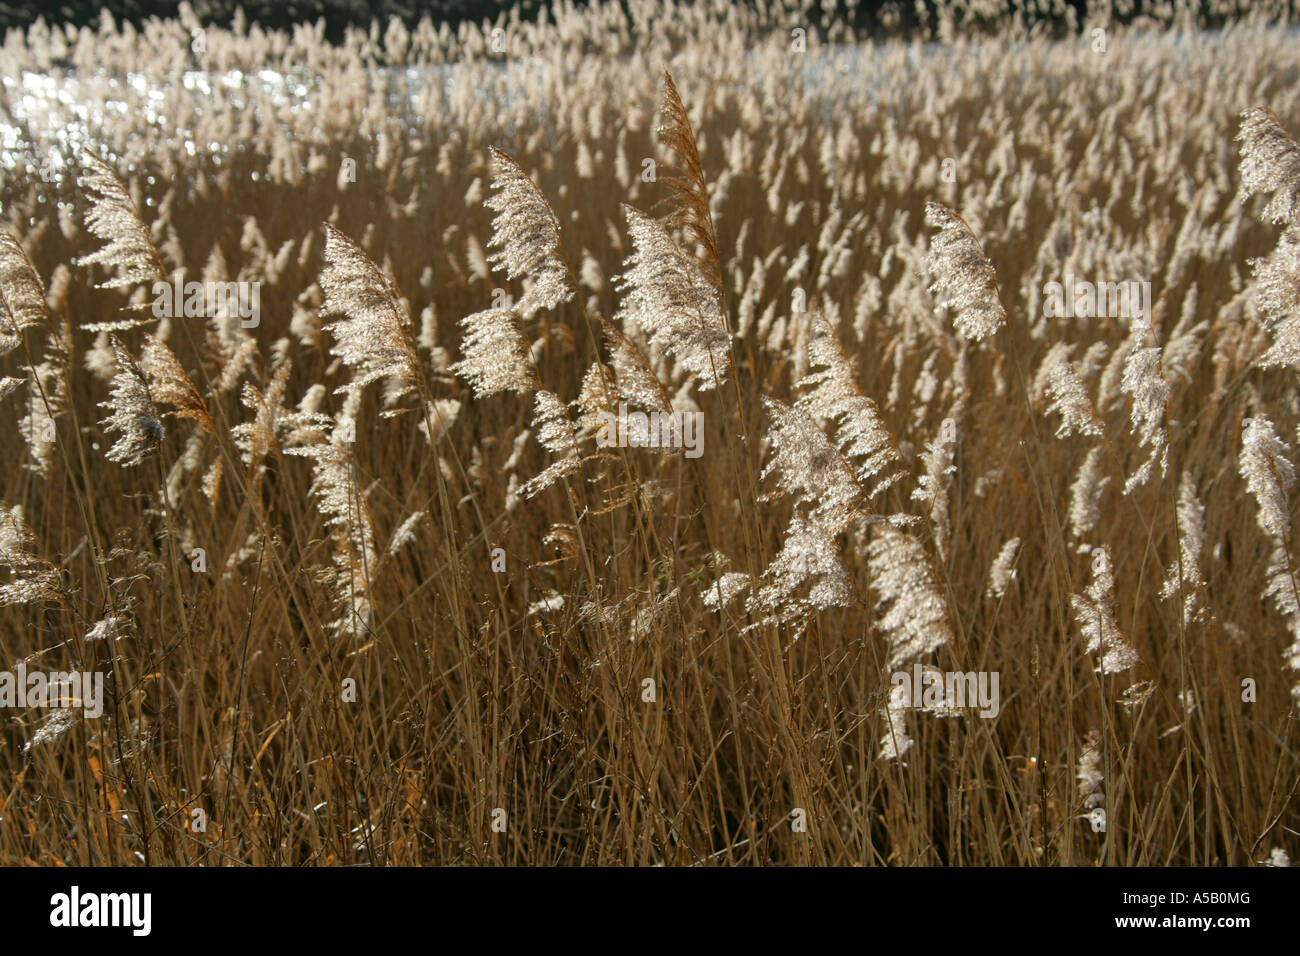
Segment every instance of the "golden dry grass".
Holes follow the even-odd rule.
[[[1244,198],[1237,137],[1243,110],[1266,105],[1292,137],[1300,131],[1300,45],[1270,7],[1213,34],[1186,18],[1107,29],[1104,54],[1088,29],[1056,41],[1014,26],[937,25],[938,47],[809,32],[805,53],[791,48],[799,11],[636,5],[558,12],[549,23],[376,30],[330,47],[308,26],[289,36],[203,30],[199,53],[187,21],[65,35],[37,24],[2,49],[3,218],[45,286],[43,317],[14,247],[5,247],[4,292],[16,339],[0,373],[23,381],[4,400],[1,500],[35,535],[22,549],[7,530],[5,583],[26,583],[0,614],[0,664],[108,674],[107,711],[27,748],[45,715],[6,710],[0,764],[0,859],[9,864],[1249,864],[1298,847],[1296,674],[1283,658],[1299,620],[1264,591],[1279,547],[1290,579],[1290,510],[1272,535],[1239,468],[1244,420],[1267,416],[1283,442],[1298,440],[1295,367],[1261,361],[1288,327],[1267,317],[1249,260],[1270,254],[1290,225],[1266,222],[1264,203],[1300,189],[1282,173]],[[535,428],[538,386],[581,414],[618,399],[704,413],[703,454],[596,448],[588,428],[567,460],[564,415]],[[888,709],[889,677],[916,658],[946,670],[999,672],[1000,714],[950,718]],[[152,319],[148,280],[154,272],[262,284],[259,326],[206,317]],[[1151,319],[1045,317],[1044,285],[1069,273],[1094,281],[1150,281]],[[883,472],[841,455],[835,421],[799,399],[824,361],[841,370],[850,417],[880,414]],[[1071,607],[1110,619],[1141,662],[1103,677]],[[1071,488],[1090,454],[1105,485],[1091,528],[1071,516]],[[105,403],[116,385],[137,466],[110,461]],[[106,189],[84,147],[126,183],[132,214],[100,206],[101,233],[86,218]],[[935,300],[996,295],[1006,317],[974,323]],[[1074,383],[1075,433],[1059,438],[1050,382]],[[721,574],[749,574],[754,597],[710,608]],[[928,580],[938,616],[892,628],[886,610],[911,610]],[[1010,538],[1021,541],[1005,591],[989,593],[990,570]],[[916,742],[899,757],[881,757],[893,714]],[[70,77],[80,109],[29,97]],[[413,65],[412,100],[387,89],[389,64]],[[1203,546],[1187,568],[1196,517],[1183,483],[1204,510]],[[525,499],[518,489],[559,460],[551,485]],[[477,359],[465,350],[466,328],[495,337]],[[161,442],[139,395],[139,382],[163,414]],[[821,314],[844,350],[842,366],[815,322]],[[1300,281],[1279,259],[1276,296]],[[925,655],[898,651],[907,638],[934,640]],[[477,367],[502,388],[469,388]],[[1087,819],[1103,793],[1104,833]],[[1149,479],[1124,488],[1155,451]],[[106,618],[115,639],[85,639]],[[137,318],[110,334],[85,327]],[[95,287],[127,268],[122,289]]]

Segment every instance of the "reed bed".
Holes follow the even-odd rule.
[[[0,721],[0,860],[11,865],[759,865],[1247,865],[1285,862],[1300,844],[1300,619],[1293,528],[1300,355],[1300,54],[1289,4],[1215,7],[1219,29],[1180,6],[1120,23],[1103,4],[1050,30],[989,4],[944,6],[911,38],[873,39],[799,5],[557,4],[538,21],[408,29],[394,20],[327,44],[320,23],[285,33],[203,27],[190,13],[140,26],[11,30],[0,50],[0,395],[0,605],[0,666],[104,674],[104,714],[14,707]],[[995,716],[953,700],[908,701],[896,673],[997,674]],[[159,305],[159,289],[198,282],[256,291],[258,301]],[[1146,308],[1088,307],[1079,282],[1148,288]],[[626,424],[627,442],[603,442],[611,416]]]

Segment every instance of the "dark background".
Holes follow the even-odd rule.
[[[394,15],[412,26],[427,15],[434,23],[495,20],[517,5],[523,18],[534,18],[549,0],[242,0],[192,0],[192,6],[201,23],[228,26],[240,6],[249,24],[256,23],[268,29],[286,28],[297,23],[325,18],[327,39],[338,40],[348,25],[368,26],[373,20],[385,25]],[[0,30],[27,27],[39,16],[48,22],[96,26],[105,10],[119,22],[127,20],[137,24],[151,17],[175,17],[178,3],[159,0],[12,0],[0,4]],[[915,0],[861,0],[852,11],[841,1],[814,3],[809,15],[813,27],[831,20],[851,22],[854,27],[869,33],[884,32],[880,20],[881,9],[893,6],[899,27],[889,32],[906,32],[916,29],[918,18]],[[1113,20],[1126,21],[1155,5],[1139,0],[1117,0]],[[1044,20],[1038,0],[1011,0],[1011,6],[1031,20]],[[1087,0],[1068,0],[1083,22]],[[1235,6],[1242,10],[1249,9],[1250,0],[1237,0]],[[1049,24],[1065,29],[1066,24],[1048,19]],[[1211,26],[1223,18],[1205,18]],[[1204,12],[1210,5],[1207,1],[1199,6]],[[928,0],[923,4],[932,9],[933,3]]]

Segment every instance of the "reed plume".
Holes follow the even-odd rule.
[[[933,278],[931,289],[941,305],[956,310],[955,328],[959,337],[974,342],[989,336],[1005,325],[1006,313],[1000,299],[996,275],[978,240],[962,217],[941,203],[930,201],[926,203],[926,223],[940,230],[931,237],[930,267]]]
[[[525,499],[533,497],[557,481],[578,471],[580,463],[574,429],[564,404],[554,393],[541,389],[536,392],[533,425],[537,439],[552,455],[555,460],[536,476],[524,484],[518,491],[518,495]]]
[[[24,519],[20,510],[0,504],[0,565],[10,572],[10,579],[0,584],[0,606],[16,604],[43,606],[60,606],[65,603],[64,588],[57,568],[39,553],[39,541]]]
[[[470,384],[476,397],[483,398],[505,391],[513,391],[526,394],[541,388],[541,381],[520,327],[518,314],[511,310],[489,309],[466,316],[460,321],[465,334],[461,344],[463,358],[450,368]]]
[[[809,507],[811,517],[838,531],[863,513],[863,494],[851,466],[805,411],[764,395],[763,404],[771,421],[765,438],[772,454],[760,477],[773,477],[778,494],[793,496],[794,500]]]
[[[630,337],[635,329],[648,335],[650,345],[675,359],[701,390],[713,389],[726,382],[731,370],[730,339],[717,290],[700,268],[698,261],[680,248],[660,222],[627,205],[623,207],[634,249],[617,284],[624,297],[615,318]]]
[[[217,433],[209,411],[198,390],[166,343],[156,337],[148,336],[141,358],[140,367],[148,381],[150,397],[156,402],[172,406],[172,414],[179,418],[187,418],[197,422],[210,436]]]
[[[762,574],[756,590],[752,590],[747,601],[747,611],[758,619],[745,630],[753,630],[766,625],[802,623],[818,611],[851,605],[856,594],[835,539],[835,530],[815,520],[810,520],[796,512],[785,530],[780,550]],[[733,577],[728,587],[735,589],[742,583]],[[720,581],[716,586],[721,594],[722,585]]]
[[[360,391],[374,381],[387,378],[395,382],[395,395],[399,397],[416,388],[423,381],[419,360],[408,333],[410,321],[403,308],[397,291],[370,258],[342,232],[326,222],[323,264],[318,281],[324,295],[323,314],[336,316],[336,320],[323,327],[336,339],[330,352],[355,371],[352,379],[337,391]]]
[[[0,233],[0,306],[3,310],[0,320],[0,356],[9,352],[21,345],[21,335],[25,329],[44,326],[48,321],[48,317],[43,284],[18,240],[8,233]]]
[[[1285,227],[1271,255],[1251,260],[1256,282],[1258,303],[1274,339],[1273,344],[1261,359],[1263,366],[1284,365],[1300,369],[1300,147],[1287,133],[1275,114],[1264,108],[1254,108],[1243,112],[1237,138],[1240,148],[1240,189],[1243,196],[1271,194],[1263,210],[1264,219]]]
[[[1141,347],[1134,341],[1125,360],[1120,389],[1131,397],[1130,418],[1133,433],[1138,439],[1139,448],[1146,447],[1150,449],[1148,457],[1126,481],[1124,493],[1129,494],[1137,487],[1146,483],[1158,464],[1162,476],[1168,465],[1168,435],[1165,425],[1165,416],[1171,388],[1162,372],[1162,349],[1158,347]]]
[[[719,292],[722,287],[720,253],[710,207],[708,187],[704,173],[693,128],[671,73],[666,69],[663,74],[662,114],[665,120],[658,130],[662,142],[676,154],[680,167],[679,173],[664,178],[663,182],[669,189],[672,210],[667,219],[668,224],[682,229],[689,240],[699,247],[698,261],[702,273]]]
[[[1163,601],[1183,593],[1183,616],[1186,621],[1198,621],[1204,617],[1203,595],[1206,585],[1201,566],[1202,554],[1205,542],[1205,508],[1197,496],[1194,480],[1187,470],[1181,475],[1176,511],[1176,528],[1180,555],[1169,566],[1159,595]]]
[[[1277,436],[1273,423],[1268,417],[1261,415],[1244,420],[1239,458],[1239,472],[1246,481],[1248,490],[1257,502],[1257,520],[1260,528],[1269,536],[1280,541],[1289,535],[1291,522],[1288,493],[1296,478],[1295,468],[1289,458],[1290,447]]]
[[[100,405],[111,413],[101,422],[106,432],[119,436],[105,455],[108,459],[126,467],[138,466],[157,449],[165,435],[160,416],[152,398],[144,371],[115,336],[110,339],[118,369],[112,380],[110,399]]]
[[[553,309],[571,299],[576,291],[576,285],[562,250],[559,222],[550,205],[529,177],[509,155],[492,147],[493,193],[484,203],[496,212],[489,247],[495,250],[487,259],[495,268],[504,268],[508,279],[528,278],[530,282],[528,289],[515,305],[515,309],[525,321],[540,309]]]
[[[896,443],[886,427],[876,402],[862,394],[857,384],[852,367],[828,321],[819,313],[813,316],[813,328],[808,347],[809,364],[814,369],[800,381],[798,388],[806,389],[796,404],[812,415],[834,423],[839,451],[855,465],[856,477],[872,498],[889,488],[904,475]]]
[[[1092,551],[1091,564],[1092,576],[1084,595],[1072,594],[1070,600],[1076,623],[1085,639],[1085,652],[1098,655],[1097,670],[1103,674],[1123,673],[1141,663],[1138,654],[1120,628],[1115,616],[1115,602],[1113,568],[1109,550],[1106,546],[1095,546]]]
[[[1278,117],[1268,108],[1256,107],[1243,112],[1237,137],[1240,151],[1239,175],[1241,189],[1246,195],[1272,194],[1263,211],[1263,216],[1275,224],[1300,225],[1300,146],[1287,133]]]
[[[1000,599],[1004,596],[1016,572],[1015,565],[1019,556],[1022,539],[1018,536],[1007,540],[999,551],[990,568],[986,593],[991,598]]]
[[[1064,439],[1076,435],[1100,436],[1104,434],[1104,425],[1098,416],[1082,379],[1075,365],[1062,355],[1051,366],[1047,376],[1046,390],[1051,398],[1047,410],[1061,415],[1061,423],[1056,432],[1056,437]]]
[[[88,194],[90,205],[85,217],[86,229],[103,243],[100,248],[80,259],[80,266],[101,265],[113,273],[112,277],[101,283],[100,288],[120,288],[134,286],[147,286],[166,281],[166,272],[147,228],[141,220],[126,188],[107,164],[88,150],[81,155],[83,170],[80,180],[81,189]],[[144,319],[85,324],[89,331],[109,331],[127,329],[143,323]]]
[[[879,615],[877,626],[885,635],[889,646],[887,665],[892,668],[933,652],[953,640],[946,601],[942,597],[924,547],[913,535],[886,524],[878,524],[867,548],[867,558],[872,577],[872,586],[878,596]]]
[[[339,615],[327,625],[334,638],[360,639],[368,636],[374,618],[371,583],[377,560],[373,524],[364,494],[355,481],[350,438],[355,432],[355,418],[360,392],[350,392],[347,402],[334,419],[327,438],[317,433],[312,442],[284,449],[286,454],[307,457],[313,465],[310,493],[315,500],[331,539],[331,554],[334,570],[327,578],[330,594]]]

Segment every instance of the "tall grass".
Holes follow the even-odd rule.
[[[106,712],[5,710],[0,755],[0,859],[9,864],[755,864],[1248,865],[1297,851],[1300,647],[1293,512],[1300,186],[1300,58],[1287,5],[1265,6],[1207,33],[1185,9],[1113,27],[1102,9],[1062,40],[1016,20],[945,8],[932,25],[934,43],[871,40],[803,21],[798,6],[600,4],[471,28],[376,26],[331,46],[308,24],[289,34],[200,28],[191,13],[133,28],[14,30],[0,49],[2,159],[0,501],[0,667],[99,671],[107,677]],[[890,677],[913,666],[1000,675],[999,713],[908,706]],[[157,318],[152,283],[183,280],[260,284],[260,322],[251,327],[231,308]],[[619,409],[703,418],[702,453],[600,442],[602,422]],[[1050,282],[1150,282],[1150,314],[1074,317],[1050,306]]]

